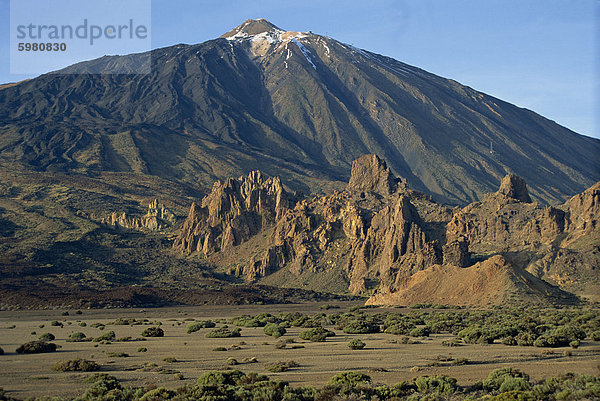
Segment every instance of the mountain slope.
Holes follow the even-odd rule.
[[[249,20],[220,38],[196,45],[179,45],[151,51],[151,73],[147,75],[97,74],[113,71],[128,71],[148,59],[145,55],[109,56],[71,66],[61,72],[69,75],[49,74],[0,90],[0,157],[8,162],[18,162],[42,171],[61,171],[90,174],[105,171],[152,175],[206,189],[214,180],[244,174],[256,169],[280,177],[287,186],[307,192],[344,187],[352,160],[365,153],[381,154],[395,173],[407,179],[411,186],[450,203],[466,204],[493,190],[504,175],[511,172],[526,178],[534,199],[556,204],[592,185],[600,176],[600,141],[577,134],[538,115],[414,67],[312,33],[286,32],[263,20]]]

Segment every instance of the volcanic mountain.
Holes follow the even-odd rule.
[[[411,187],[432,195],[437,200],[464,205],[494,190],[504,175],[514,173],[527,180],[532,198],[545,203],[561,203],[600,180],[600,140],[585,137],[529,111],[404,63],[310,32],[285,31],[264,20],[249,20],[219,38],[195,45],[177,45],[151,51],[149,55],[106,56],[0,89],[0,162],[39,172],[58,172],[92,177],[109,172],[134,177],[155,177],[206,192],[213,181],[260,170],[271,176],[279,176],[287,187],[310,192],[344,188],[353,159],[372,152],[383,157],[396,174],[405,178]],[[150,74],[122,74],[134,71],[150,59]]]

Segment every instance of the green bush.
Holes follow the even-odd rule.
[[[51,324],[51,326],[62,327],[63,327],[63,324],[61,322],[54,320],[56,321],[52,321]]]
[[[194,332],[198,331],[203,328],[213,328],[217,325],[215,323],[209,320],[205,320],[207,321],[203,321],[195,322],[187,326],[187,333],[190,334]]]
[[[507,377],[502,383],[499,389],[499,392],[502,393],[514,391],[526,391],[531,389],[531,385],[527,379],[523,377]]]
[[[76,360],[62,361],[56,362],[52,368],[52,370],[65,372],[70,371],[78,371],[85,372],[96,371],[100,369],[100,365],[93,361],[82,359],[74,359]]]
[[[355,320],[349,322],[343,326],[343,332],[349,334],[361,334],[376,333],[380,331],[379,325],[374,324],[366,322],[362,320]]]
[[[339,373],[334,376],[328,381],[327,385],[335,388],[348,389],[353,389],[359,386],[367,386],[371,384],[371,377],[363,373],[350,371],[351,372],[345,372]]]
[[[138,347],[137,352],[147,352],[147,348],[145,347]]]
[[[233,329],[235,330],[230,330],[226,327],[222,327],[211,331],[205,334],[207,335],[204,335],[208,338],[225,338],[240,337],[241,335],[241,329],[239,328]]]
[[[364,342],[359,339],[353,339],[347,344],[350,349],[354,350],[358,350],[363,349],[366,345]]]
[[[51,333],[47,332],[42,334],[38,337],[40,341],[46,341],[46,342],[55,340],[55,336]]]
[[[215,387],[224,385],[228,385],[232,386],[236,385],[241,384],[242,380],[246,375],[242,372],[238,370],[228,370],[226,371],[213,371],[207,372],[201,375],[197,381],[197,386],[206,386]]]
[[[164,337],[164,331],[159,327],[155,326],[153,327],[149,327],[142,331],[141,335],[144,337]]]
[[[108,352],[106,355],[110,357],[117,358],[126,358],[130,355],[124,352]]]
[[[517,345],[522,346],[533,346],[536,339],[536,337],[533,333],[527,332],[520,332],[515,338]]]
[[[327,330],[322,327],[316,327],[318,328],[313,328],[305,331],[299,334],[299,337],[304,340],[307,340],[313,342],[324,342],[328,336],[329,337],[335,336],[334,332]]]
[[[517,369],[511,368],[500,368],[502,369],[497,369],[491,372],[488,376],[483,382],[484,388],[488,390],[499,390],[506,379],[510,379],[519,378],[523,379],[528,382],[529,380],[529,376]]]
[[[391,325],[384,330],[384,332],[388,334],[401,335],[408,335],[412,329],[413,329],[417,326],[416,325],[410,322],[404,321],[400,322],[397,322]]]
[[[160,387],[149,391],[142,396],[138,401],[150,401],[169,400],[173,398],[177,394],[175,391]]]
[[[458,337],[462,338],[465,343],[469,344],[473,344],[477,343],[482,344],[491,344],[494,340],[494,336],[489,333],[488,331],[477,326],[472,326],[462,330],[458,333]]]
[[[458,388],[456,383],[456,379],[444,376],[422,376],[414,379],[414,384],[418,392],[423,393],[437,393],[447,395],[453,394]]]
[[[429,328],[425,327],[421,327],[419,328],[415,328],[410,331],[409,335],[412,337],[425,337],[429,336],[430,333]]]
[[[20,354],[24,354],[45,353],[52,352],[56,351],[57,347],[55,343],[49,343],[42,341],[32,341],[22,345],[16,349],[16,352]]]
[[[298,363],[292,360],[288,361],[281,361],[270,364],[265,367],[266,370],[272,372],[283,372],[289,370],[289,369],[294,367],[298,367],[299,365]]]
[[[113,331],[109,331],[100,336],[93,339],[94,342],[107,341],[111,341],[115,339],[116,337],[115,332]]]
[[[86,335],[84,333],[80,332],[75,332],[70,335],[68,340],[66,341],[74,342],[83,341],[86,339]]]
[[[266,335],[273,336],[273,337],[278,338],[282,336],[286,333],[286,329],[278,324],[276,323],[269,323],[265,325],[263,330]]]

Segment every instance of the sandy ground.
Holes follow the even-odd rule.
[[[188,319],[222,319],[245,314],[293,312],[314,313],[323,311],[315,303],[298,305],[216,306],[146,309],[83,310],[80,316],[72,309],[69,316],[62,316],[62,310],[0,312],[0,345],[6,353],[0,357],[0,384],[11,396],[23,399],[30,396],[78,396],[89,386],[81,380],[91,373],[56,372],[51,369],[55,362],[80,358],[94,360],[102,366],[101,371],[116,376],[127,386],[142,386],[153,385],[174,388],[193,383],[204,371],[228,368],[226,360],[231,357],[241,362],[245,359],[255,357],[259,363],[242,363],[234,367],[247,372],[266,373],[272,378],[288,381],[294,385],[309,385],[322,386],[331,377],[340,371],[355,370],[369,373],[374,382],[392,384],[418,376],[441,374],[457,378],[460,385],[471,384],[486,377],[491,370],[503,367],[517,367],[537,379],[569,372],[600,375],[600,342],[584,341],[576,351],[570,348],[544,349],[532,347],[511,347],[500,344],[445,347],[440,343],[452,335],[440,335],[419,339],[420,344],[399,344],[397,336],[386,334],[346,335],[340,331],[323,343],[311,343],[298,339],[298,334],[305,329],[291,328],[283,338],[294,338],[299,349],[277,349],[273,346],[277,340],[264,334],[262,328],[242,328],[242,338],[211,339],[204,337],[209,328],[187,335]],[[89,337],[97,337],[110,330],[115,331],[117,338],[129,336],[137,338],[146,326],[106,326],[104,331],[89,326],[94,323],[108,323],[120,317],[161,321],[166,336],[162,338],[150,338],[145,341],[115,342],[104,344],[93,342],[65,342],[71,333],[81,331]],[[20,344],[33,340],[46,331],[57,336],[53,342],[61,347],[56,353],[20,355],[14,351]],[[271,362],[294,360],[301,366],[282,373],[268,373],[264,367]],[[349,350],[347,342],[358,337],[367,344],[364,350]],[[467,358],[472,363],[457,367],[445,359]],[[50,326],[52,320],[62,321],[65,327]],[[107,354],[125,352],[129,357],[112,357]],[[355,304],[340,303],[342,311]],[[163,360],[173,356],[178,362],[167,363]],[[183,381],[175,377],[177,371],[184,375]],[[227,347],[228,351],[213,351],[217,347]],[[137,352],[140,347],[146,347],[148,352]],[[79,322],[85,322],[88,326],[80,327]],[[229,349],[236,344],[240,349]],[[324,313],[334,313],[339,310],[331,310]]]

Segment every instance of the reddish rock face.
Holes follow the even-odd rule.
[[[600,266],[600,224],[600,183],[558,207],[541,207],[531,202],[524,179],[510,174],[501,181],[499,190],[461,209],[452,209],[433,202],[430,197],[408,189],[403,181],[395,177],[383,160],[375,155],[364,155],[353,163],[351,179],[345,191],[300,200],[294,206],[288,205],[288,196],[277,178],[265,178],[258,172],[242,177],[215,183],[212,192],[199,203],[193,205],[174,246],[184,252],[200,252],[216,264],[223,263],[234,266],[229,271],[248,280],[288,286],[310,286],[330,291],[348,291],[354,294],[377,294],[371,302],[430,302],[437,297],[424,290],[420,299],[407,286],[442,280],[449,291],[453,286],[445,281],[458,277],[471,278],[480,284],[472,288],[473,296],[463,304],[476,304],[496,299],[501,302],[506,297],[481,295],[476,291],[491,291],[490,286],[481,284],[484,276],[499,283],[494,290],[516,291],[532,298],[549,296],[573,300],[559,290],[550,290],[546,280],[570,290],[593,292],[598,274],[594,267]],[[435,279],[416,280],[437,265]],[[485,267],[485,275],[470,273],[475,265]],[[580,278],[568,281],[567,277],[586,277],[591,286],[581,286]],[[521,286],[511,285],[520,276],[526,277]],[[485,262],[500,254],[501,259]],[[472,269],[462,273],[459,269]],[[445,275],[438,272],[455,272]],[[493,276],[502,273],[502,278]]]
[[[240,244],[261,231],[263,227],[274,224],[288,206],[287,194],[278,178],[264,178],[259,171],[254,171],[247,176],[215,183],[210,194],[203,198],[201,204],[192,204],[189,214],[184,223],[180,234],[174,243],[174,247],[184,252],[201,252],[205,255],[227,250],[232,247]]]

